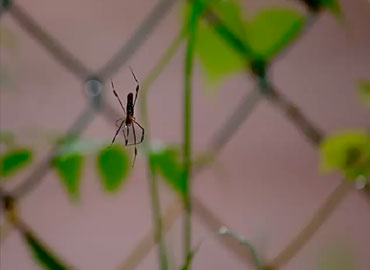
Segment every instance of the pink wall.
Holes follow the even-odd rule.
[[[245,235],[267,259],[275,256],[298,231],[338,183],[339,175],[323,175],[318,172],[318,153],[283,115],[267,101],[262,101],[220,154],[221,169],[213,166],[199,174],[194,183],[194,194],[233,229]],[[78,269],[115,269],[143,235],[152,226],[144,157],[141,150],[135,168],[123,189],[113,196],[104,193],[99,185],[94,166],[94,155],[88,158],[83,175],[81,201],[76,205],[69,201],[55,173],[50,171],[40,185],[20,202],[21,216],[59,254]],[[326,133],[352,128],[370,126],[370,111],[359,105],[354,85],[360,77],[370,78],[370,5],[366,0],[342,1],[346,19],[343,25],[328,14],[323,14],[316,23],[273,67],[273,80],[283,93],[299,106],[306,115]],[[37,162],[42,159],[51,145],[37,133],[51,130],[64,131],[84,108],[85,101],[79,81],[51,58],[37,43],[16,24],[9,14],[4,14],[0,24],[11,30],[16,40],[16,46],[9,50],[1,49],[1,65],[9,71],[11,83],[1,88],[1,129],[15,131],[21,143],[35,146]],[[157,1],[93,1],[16,1],[82,61],[94,69],[100,67],[127,40]],[[334,242],[348,247],[359,270],[370,269],[369,245],[370,241],[370,220],[369,201],[360,192],[353,190],[305,247],[283,269],[315,269],[324,248]],[[149,97],[150,129],[154,139],[169,142],[180,142],[182,138],[182,96],[184,47],[182,46],[167,68],[153,85]],[[210,94],[206,90],[197,64],[194,91],[194,152],[205,150],[210,138],[221,126],[246,92],[252,89],[252,81],[240,75],[226,82],[218,94]],[[179,29],[178,5],[163,20],[159,26],[129,61],[139,78],[143,80]],[[194,269],[245,269],[244,265],[217,241],[217,235],[209,231],[195,218],[194,223],[194,243],[202,240],[201,248],[194,261]],[[13,231],[1,244],[1,270],[39,269],[30,256],[17,232]],[[99,115],[84,132],[83,136],[110,140],[115,128]],[[124,93],[135,87],[128,66],[123,66],[113,77],[117,89]],[[181,263],[181,224],[180,219],[169,234],[168,241],[177,263]],[[251,12],[259,6],[273,3],[294,4],[293,1],[244,1],[246,9]],[[157,256],[154,250],[136,269],[155,269]],[[164,205],[172,200],[173,193],[163,184],[161,191]],[[27,174],[27,170],[5,185],[9,190],[20,183]],[[108,101],[119,110],[113,95],[108,92]]]

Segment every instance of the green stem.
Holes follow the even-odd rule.
[[[192,164],[191,158],[192,156],[191,150],[192,146],[191,133],[192,135],[192,109],[191,105],[192,95],[192,78],[193,70],[194,48],[196,35],[197,25],[202,9],[202,5],[199,0],[193,4],[191,17],[189,21],[188,36],[185,59],[184,93],[184,109],[183,122],[184,120],[183,135],[184,140],[183,149],[184,175],[185,184],[185,191],[183,196],[185,213],[184,218],[184,265],[188,265],[187,269],[190,269],[191,251],[191,186]]]
[[[147,157],[147,161],[148,165],[147,174],[149,184],[149,188],[151,200],[153,220],[154,226],[154,241],[159,243],[159,250],[158,254],[160,263],[160,270],[168,270],[168,263],[166,247],[163,235],[163,229],[161,215],[160,203],[158,191],[158,184],[156,175],[154,171],[150,167],[149,161],[149,157]]]
[[[163,226],[161,216],[160,200],[158,190],[158,183],[155,171],[154,171],[150,165],[150,147],[149,125],[147,107],[147,97],[149,92],[150,86],[167,65],[169,61],[177,50],[184,37],[183,32],[180,32],[171,43],[157,64],[153,68],[149,75],[144,81],[141,92],[142,94],[140,107],[142,120],[143,124],[146,128],[146,138],[143,144],[147,158],[147,176],[149,187],[149,194],[150,192],[152,210],[154,231],[154,241],[159,243],[159,249],[158,253],[160,264],[160,269],[164,270],[168,270],[168,263],[166,247],[163,235]]]

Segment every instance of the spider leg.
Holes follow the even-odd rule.
[[[125,119],[123,118],[119,118],[121,119],[117,119],[115,123],[115,126],[118,128],[120,124],[121,121]]]
[[[134,102],[134,106],[135,106],[139,90],[139,88],[140,86],[138,81],[130,65],[129,67],[134,78],[137,84],[136,86],[136,90],[135,90],[136,92]]]
[[[136,134],[135,129],[133,124],[132,123],[132,127],[134,139],[134,158],[132,166],[133,168],[136,160],[137,153],[136,140]]]
[[[114,137],[113,138],[110,146],[112,146],[112,145],[114,142],[122,126],[125,121],[123,119],[122,121],[116,132]]]
[[[125,129],[124,127],[122,130],[122,132],[124,136],[126,146],[127,145],[126,142],[128,141],[126,136]]]
[[[141,138],[139,143],[142,143],[144,139],[144,135],[145,131],[143,127],[135,120],[133,120],[133,124],[134,122],[142,131],[142,133]]]
[[[117,92],[115,90],[114,85],[112,80],[111,78],[111,83],[114,95],[115,95],[118,100],[120,104],[122,109],[123,109],[123,110],[126,115],[126,111],[123,105],[123,104],[120,99]]]
[[[125,137],[125,146],[129,145],[128,144],[129,130],[129,126],[126,126],[127,130],[127,137]]]

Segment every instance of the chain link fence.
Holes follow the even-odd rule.
[[[15,1],[3,0],[0,16],[4,16],[7,12],[12,18],[24,31],[38,42],[50,56],[68,71],[84,83],[86,100],[86,107],[67,131],[64,136],[64,140],[78,136],[99,113],[103,114],[109,123],[114,124],[119,115],[104,99],[104,82],[119,70],[141,46],[173,6],[180,1],[172,0],[159,0],[131,37],[120,48],[99,70],[92,70],[83,63],[40,25]],[[237,129],[243,124],[259,102],[264,98],[281,111],[285,117],[289,119],[314,147],[318,147],[324,135],[322,131],[312,123],[296,105],[289,100],[259,71],[252,73],[248,69],[247,74],[255,79],[255,89],[247,94],[236,107],[220,130],[210,139],[209,148],[216,156],[230,140]],[[278,254],[264,265],[263,269],[277,269],[289,261],[312,236],[350,189],[344,181],[340,181],[338,187],[334,190],[301,232]],[[44,160],[34,167],[30,174],[13,190],[7,191],[0,187],[0,194],[5,208],[19,200],[40,184],[46,174],[51,167],[51,163],[59,149],[60,145],[55,145]],[[142,239],[118,268],[122,269],[134,269],[156,244],[157,240],[154,236],[154,229],[143,235]],[[197,198],[193,196],[192,201],[194,216],[213,233],[226,224]],[[217,239],[239,259],[248,266],[252,264],[250,258],[234,238],[221,237]],[[170,203],[164,213],[163,222],[163,230],[168,231],[182,212],[181,200]],[[312,4],[318,1],[302,1],[308,8],[308,14],[301,35],[313,25],[322,11],[318,6]],[[218,24],[225,31],[229,30],[212,11],[208,11],[204,19],[211,24]],[[171,57],[184,39],[182,35],[176,38],[168,55],[164,55],[162,62]],[[196,168],[192,177],[196,178],[205,166]],[[154,74],[144,82],[144,86],[155,79],[159,74]],[[159,63],[161,70],[166,65]],[[365,194],[369,198],[368,190],[364,190]]]

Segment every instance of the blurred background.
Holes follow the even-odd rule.
[[[31,149],[32,157],[28,165],[1,180],[2,195],[17,190],[33,174],[37,183],[21,192],[16,204],[18,216],[47,247],[75,269],[122,269],[126,259],[152,227],[152,218],[145,150],[140,144],[135,165],[132,169],[133,147],[119,148],[125,143],[121,134],[116,141],[117,148],[124,150],[125,171],[115,173],[118,183],[104,184],[104,165],[99,163],[116,130],[115,122],[120,116],[95,104],[99,111],[86,113],[91,92],[104,94],[103,107],[107,104],[119,113],[121,109],[111,90],[109,79],[113,79],[117,91],[123,100],[128,93],[134,91],[136,85],[129,69],[130,64],[142,86],[135,112],[136,120],[151,132],[145,143],[156,149],[170,145],[180,145],[183,141],[183,105],[185,38],[156,80],[145,89],[144,82],[171,43],[181,31],[183,23],[183,1],[99,1],[95,0],[63,1],[17,1],[1,10],[0,33],[1,86],[0,99],[1,156],[5,156],[10,149]],[[211,219],[193,206],[193,246],[200,245],[192,264],[192,269],[254,269],[252,264],[247,265],[248,253],[240,244],[225,244],[217,232],[217,224],[224,225],[248,239],[262,261],[267,262],[276,257],[302,229],[343,179],[340,172],[323,173],[320,169],[320,152],[284,113],[268,99],[261,98],[249,115],[210,163],[192,178],[192,192],[197,201],[214,215]],[[283,96],[296,105],[309,121],[326,135],[349,130],[369,129],[370,110],[363,105],[357,90],[360,79],[370,80],[370,4],[367,0],[340,1],[342,16],[323,10],[297,35],[274,61],[269,70],[270,80]],[[278,269],[337,269],[370,269],[369,245],[370,241],[370,196],[352,186],[323,223],[297,253]],[[194,65],[192,109],[193,156],[206,152],[215,135],[226,132],[223,127],[232,120],[233,111],[255,87],[255,79],[237,65],[221,75],[209,75],[197,50]],[[40,269],[39,262],[22,236],[22,230],[11,227],[3,210],[0,217],[2,226],[0,265],[1,270]],[[76,165],[56,166],[40,175],[35,170],[43,164],[56,143],[82,114],[86,122],[81,125],[81,140],[77,150],[80,158]],[[26,28],[32,24],[26,20],[20,25],[23,11],[29,16],[88,69],[78,68],[72,71],[49,53]],[[265,8],[294,10],[305,19],[308,13],[303,1],[247,0],[239,2],[244,17],[252,18]],[[183,263],[181,218],[177,218],[165,237],[171,269],[179,269]],[[104,69],[106,63],[123,46],[134,37],[138,28],[156,10],[160,19],[149,28],[142,41],[134,40],[132,47],[124,52],[119,67]],[[180,195],[161,178],[166,178],[165,172],[158,180],[161,208],[163,213]],[[135,265],[128,269],[158,269],[156,246]],[[98,80],[84,81],[106,70],[102,89]],[[147,120],[143,119],[142,96],[146,92]],[[220,53],[220,66],[229,64],[227,54]],[[116,170],[108,165],[107,170],[113,175]],[[68,183],[68,179],[79,183]]]

